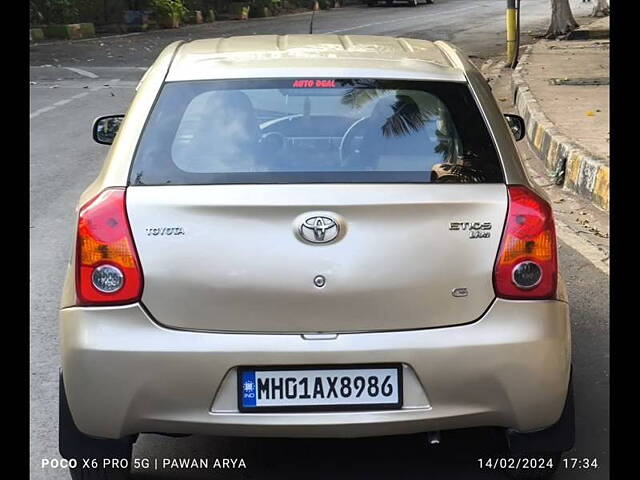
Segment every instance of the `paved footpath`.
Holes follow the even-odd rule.
[[[564,171],[564,188],[585,198],[601,209],[608,211],[609,205],[609,39],[596,40],[542,41],[528,46],[512,78],[512,95],[518,112],[527,122],[527,135],[534,151],[543,160],[549,173],[557,173],[560,179]],[[584,32],[603,32],[603,30],[593,30],[585,29]],[[602,20],[593,23],[602,24]]]

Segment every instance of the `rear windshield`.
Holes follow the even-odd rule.
[[[465,84],[444,82],[329,79],[280,79],[276,80],[199,81],[167,83],[163,88],[144,129],[131,170],[130,185],[269,183],[446,183],[502,183],[503,175],[496,151],[479,110]]]

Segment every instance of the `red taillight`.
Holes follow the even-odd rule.
[[[547,299],[555,297],[557,282],[557,252],[554,222],[550,205],[530,190],[522,186],[508,186],[509,203],[505,229],[495,267],[494,276],[494,288],[498,297],[510,299]]]
[[[115,188],[106,190],[81,208],[79,214],[76,253],[76,282],[77,304],[82,305],[124,304],[139,301],[142,292],[143,278],[126,213],[124,188]]]

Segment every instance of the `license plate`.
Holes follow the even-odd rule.
[[[402,407],[402,373],[400,365],[388,365],[310,367],[306,366],[290,367],[238,367],[238,407],[241,412],[280,411],[318,411],[396,409]]]

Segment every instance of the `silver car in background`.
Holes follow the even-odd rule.
[[[94,125],[94,139],[112,145],[100,175],[79,198],[76,240],[61,301],[60,451],[65,458],[121,458],[122,463],[71,468],[73,478],[126,478],[133,443],[140,433],[284,437],[354,437],[392,435],[486,426],[503,428],[513,457],[545,459],[543,467],[508,471],[521,478],[547,478],[573,442],[569,305],[558,267],[553,215],[546,197],[527,176],[513,141],[525,135],[522,118],[502,115],[482,74],[451,44],[403,38],[324,35],[273,35],[176,42],[168,45],[142,79],[127,114],[98,118]]]

